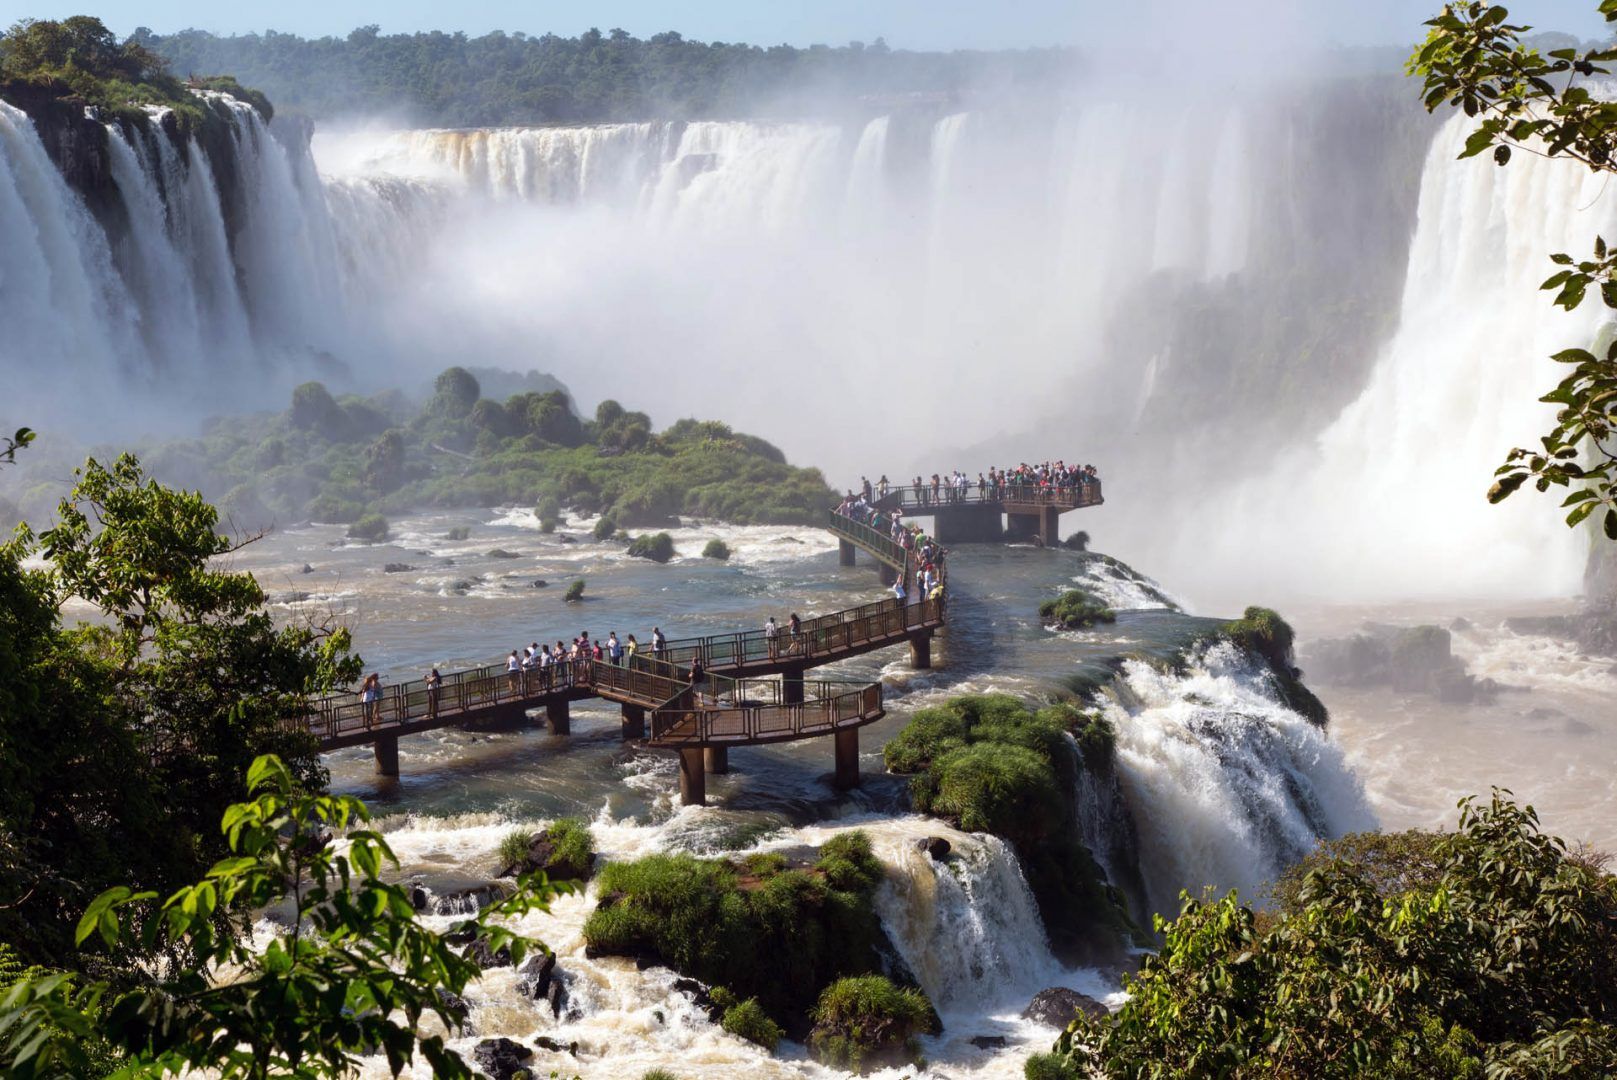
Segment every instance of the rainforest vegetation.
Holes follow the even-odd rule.
[[[351,523],[356,539],[385,538],[388,515],[425,507],[518,506],[533,508],[544,525],[553,530],[563,507],[610,518],[614,530],[663,524],[682,514],[743,523],[816,523],[835,498],[817,469],[792,468],[777,447],[716,422],[682,420],[656,433],[648,416],[605,400],[590,420],[579,419],[565,390],[521,391],[500,401],[483,397],[477,375],[457,366],[440,375],[428,400],[415,404],[394,391],[370,397],[335,397],[318,381],[300,385],[285,412],[216,421],[201,438],[152,447],[145,456],[154,473],[219,493],[221,505],[241,525],[304,520]],[[648,540],[646,555],[664,560],[673,553]]]

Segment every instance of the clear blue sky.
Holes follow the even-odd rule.
[[[223,33],[276,30],[311,36],[342,35],[357,26],[376,23],[386,32],[460,30],[475,35],[496,29],[571,36],[590,27],[622,27],[639,36],[673,28],[691,38],[767,44],[838,44],[884,36],[892,46],[918,49],[995,48],[1084,43],[1102,39],[1146,37],[1183,18],[1207,25],[1214,39],[1239,40],[1250,34],[1265,36],[1277,23],[1304,40],[1341,44],[1408,44],[1420,36],[1420,22],[1441,6],[1441,0],[998,0],[558,0],[229,0],[0,0],[0,25],[26,16],[49,18],[81,13],[97,15],[121,35],[143,24],[161,33],[192,27]],[[1595,12],[1596,0],[1519,0],[1509,4],[1513,17],[1543,29],[1560,29],[1588,37],[1604,36],[1606,24]]]

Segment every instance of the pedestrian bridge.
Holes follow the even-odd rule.
[[[295,723],[316,736],[321,752],[360,745],[373,745],[378,774],[398,776],[398,738],[443,727],[522,722],[529,713],[543,709],[552,733],[570,733],[570,702],[595,697],[621,705],[623,738],[679,753],[681,797],[685,804],[705,803],[705,774],[726,772],[728,748],[827,736],[835,738],[835,784],[845,788],[858,784],[858,729],[884,716],[882,684],[807,679],[810,669],[907,642],[914,667],[931,667],[931,636],[945,625],[945,601],[941,599],[908,602],[890,599],[805,620],[795,635],[783,627],[773,639],[760,630],[669,641],[661,657],[638,654],[621,665],[589,659],[511,673],[503,662],[445,674],[434,691],[422,679],[384,686],[378,701],[367,705],[352,691],[315,700]],[[912,579],[916,571],[909,553],[885,534],[831,512],[826,525],[844,547],[844,564],[851,564],[852,548],[864,549],[885,570],[884,577]],[[695,657],[701,657],[708,675],[700,686],[690,683],[689,666]]]
[[[929,516],[934,519],[933,533],[941,544],[1005,540],[1037,540],[1050,547],[1059,543],[1059,516],[1068,511],[1101,505],[1104,501],[1099,479],[1069,485],[1011,484],[974,485],[963,493],[943,485],[936,489],[929,486],[892,488],[872,502],[877,509],[889,511],[898,510],[904,517]]]

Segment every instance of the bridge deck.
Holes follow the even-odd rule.
[[[1070,486],[1006,485],[982,487],[975,484],[963,493],[942,486],[935,492],[929,486],[890,488],[886,495],[875,499],[876,507],[887,510],[899,509],[904,516],[929,516],[952,509],[972,507],[997,510],[1010,514],[1036,514],[1051,508],[1063,511],[1101,505],[1103,501],[1100,480]]]
[[[604,661],[578,661],[511,674],[503,663],[444,674],[435,694],[422,679],[386,686],[370,711],[355,693],[332,695],[315,702],[304,722],[326,751],[443,727],[519,718],[526,711],[594,696],[650,712],[652,721],[648,744],[658,746],[759,743],[809,737],[881,717],[881,684],[852,685],[800,680],[806,669],[895,645],[945,625],[942,600],[902,604],[894,598],[806,620],[794,636],[783,626],[773,640],[761,630],[670,641],[661,660],[642,653],[619,667]],[[698,703],[689,699],[688,662],[700,654],[709,673],[709,690]],[[759,677],[780,674],[802,686],[803,701],[784,701],[785,681]]]

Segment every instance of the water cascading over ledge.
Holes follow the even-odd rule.
[[[290,121],[267,122],[253,106],[224,94],[202,90],[204,119],[183,130],[172,110],[151,108],[142,119],[100,117],[94,110],[52,99],[0,102],[0,272],[8,333],[0,345],[0,367],[25,373],[14,406],[54,417],[92,417],[97,435],[147,409],[178,415],[254,400],[255,389],[288,384],[301,373],[332,369],[345,340],[342,275],[324,193],[308,152],[309,129]]]

